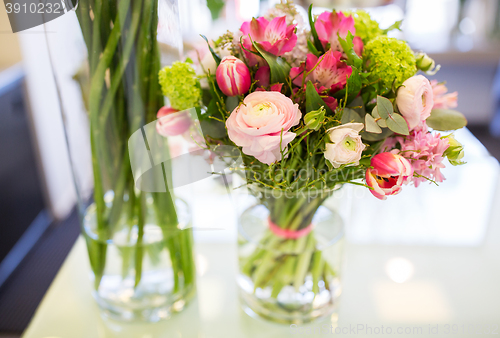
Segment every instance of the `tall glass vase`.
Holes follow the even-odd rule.
[[[257,315],[277,322],[298,324],[308,322],[329,315],[335,311],[341,291],[340,281],[343,246],[344,222],[337,210],[339,200],[334,197],[339,195],[339,191],[305,191],[287,192],[269,189],[249,188],[254,202],[244,209],[239,218],[239,253],[240,271],[238,277],[240,296],[244,310],[251,315]]]
[[[178,17],[177,0],[80,0],[76,12],[88,54],[88,73],[79,77],[89,81],[80,81],[87,107],[90,127],[90,142],[94,187],[92,200],[87,203],[82,197],[79,204],[83,232],[87,245],[94,289],[93,294],[104,314],[115,319],[155,321],[169,317],[172,312],[180,311],[195,293],[195,273],[192,249],[192,231],[190,227],[190,211],[185,202],[175,197],[169,186],[172,173],[167,161],[156,166],[151,157],[152,172],[158,173],[146,189],[134,167],[131,137],[138,134],[143,143],[145,156],[150,155],[152,138],[147,135],[146,125],[154,126],[157,113],[164,103],[158,79],[163,60],[173,60],[171,50],[179,58],[181,45]],[[155,135],[156,148],[168,153],[168,139]],[[163,57],[166,50],[171,54]],[[71,154],[73,160],[79,155]],[[162,35],[165,41],[158,41]]]

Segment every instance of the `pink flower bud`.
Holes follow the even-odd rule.
[[[187,111],[179,111],[175,109],[170,107],[164,106],[158,111],[157,116],[158,120],[156,126],[157,132],[161,135],[166,137],[170,136],[174,136],[181,135],[189,129],[191,125],[191,119]]]
[[[386,200],[386,196],[398,194],[402,189],[402,185],[410,182],[414,171],[409,161],[405,158],[399,155],[387,152],[385,152],[374,156],[371,160],[372,170],[371,168],[366,171],[366,182],[368,186],[372,188],[370,191],[374,196],[382,200]]]
[[[251,78],[249,69],[242,61],[233,56],[227,56],[223,58],[216,71],[216,80],[222,92],[227,96],[232,96],[241,95],[247,92],[251,85]]]

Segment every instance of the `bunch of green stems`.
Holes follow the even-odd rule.
[[[80,0],[76,12],[88,52],[90,76],[89,110],[92,163],[94,178],[94,201],[96,213],[96,229],[99,241],[87,239],[90,261],[95,277],[95,289],[99,286],[105,270],[108,239],[112,238],[113,232],[124,223],[137,228],[137,237],[134,254],[135,287],[141,282],[144,249],[143,240],[149,197],[151,197],[157,225],[162,228],[165,245],[170,254],[175,280],[174,292],[184,286],[194,284],[194,266],[192,258],[192,230],[179,230],[174,198],[169,192],[157,193],[146,193],[137,189],[134,183],[127,146],[129,137],[148,123],[156,120],[156,113],[163,104],[163,98],[158,81],[158,73],[160,69],[160,50],[156,39],[158,22],[158,0]],[[113,191],[112,204],[105,200],[105,193]],[[166,180],[170,179],[170,168],[164,168]]]

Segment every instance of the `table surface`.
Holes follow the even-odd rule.
[[[30,338],[131,337],[135,338],[182,337],[218,338],[227,337],[285,337],[296,336],[323,337],[336,332],[338,336],[397,336],[414,337],[439,336],[470,337],[476,334],[500,335],[500,191],[498,162],[489,156],[484,148],[467,130],[457,132],[457,138],[465,143],[467,166],[449,167],[444,170],[447,180],[438,187],[427,185],[418,188],[408,187],[399,195],[384,202],[376,200],[357,186],[347,190],[354,204],[349,209],[345,256],[342,278],[343,290],[338,313],[320,321],[294,327],[272,323],[248,316],[240,308],[235,280],[237,266],[235,221],[230,209],[225,213],[213,211],[223,205],[227,194],[210,179],[199,184],[193,202],[193,222],[195,226],[195,246],[198,271],[197,296],[184,311],[163,322],[149,324],[141,323],[123,323],[102,319],[91,295],[91,287],[88,277],[89,267],[84,240],[79,238],[44,298],[23,337]],[[197,231],[214,228],[215,223],[222,231]]]

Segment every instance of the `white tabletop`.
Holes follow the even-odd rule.
[[[448,179],[441,186],[407,187],[403,193],[385,202],[380,202],[355,187],[348,192],[355,195],[352,216],[348,225],[343,274],[343,291],[338,313],[327,319],[307,325],[292,327],[249,317],[240,308],[235,280],[237,261],[234,216],[229,213],[212,212],[208,217],[204,210],[219,207],[224,199],[224,189],[215,188],[212,181],[201,184],[203,192],[197,191],[193,205],[194,223],[200,227],[202,222],[213,230],[213,224],[223,225],[224,231],[195,231],[198,274],[197,285],[197,296],[185,310],[166,321],[151,324],[137,323],[127,324],[101,319],[98,308],[91,295],[91,287],[88,277],[89,267],[84,240],[79,238],[44,298],[23,337],[28,338],[65,338],[130,337],[136,338],[179,337],[219,338],[228,337],[288,337],[292,336],[323,337],[330,335],[361,337],[376,336],[434,337],[438,336],[469,337],[479,334],[496,336],[500,334],[500,194],[498,163],[489,156],[479,142],[465,130],[456,136],[466,144],[468,166],[446,168],[444,172]]]

